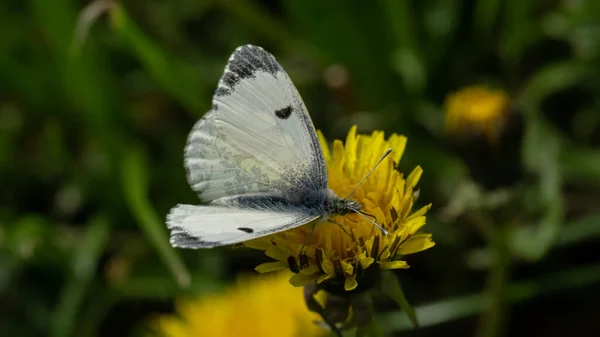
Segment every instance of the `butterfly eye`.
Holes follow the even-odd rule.
[[[292,107],[291,106],[287,106],[287,107],[280,109],[276,110],[275,113],[276,116],[281,119],[286,119],[290,116],[292,111]]]

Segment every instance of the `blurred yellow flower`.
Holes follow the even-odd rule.
[[[274,275],[255,277],[240,278],[235,286],[223,293],[209,295],[194,299],[182,299],[176,303],[176,314],[156,317],[151,323],[153,333],[158,336],[171,337],[210,337],[214,336],[233,337],[297,337],[326,336],[326,330],[318,326],[313,322],[321,320],[320,315],[310,312],[306,305],[302,289],[292,287],[288,281],[290,272],[283,272]]]
[[[508,110],[509,100],[508,96],[504,91],[491,89],[485,86],[477,85],[464,88],[447,96],[445,100],[446,122],[446,130],[453,134],[465,135],[474,132],[483,134],[489,141],[493,142],[496,140],[505,120],[505,116]]]
[[[333,217],[336,224],[323,220],[318,220],[313,233],[311,224],[244,243],[247,247],[264,250],[266,255],[278,261],[260,265],[255,269],[260,272],[268,272],[288,268],[295,273],[290,280],[293,285],[302,286],[315,281],[339,286],[348,291],[356,289],[360,280],[368,287],[371,280],[364,276],[377,269],[389,269],[408,268],[408,264],[402,260],[402,256],[428,249],[434,245],[430,234],[418,232],[425,223],[425,216],[430,204],[413,213],[412,208],[416,198],[415,187],[422,173],[421,167],[415,168],[406,179],[395,169],[403,154],[406,143],[406,137],[393,134],[386,140],[383,132],[377,131],[369,135],[356,135],[357,127],[352,127],[347,136],[345,145],[337,139],[333,144],[333,152],[329,148],[327,142],[319,131],[319,137],[328,169],[329,187],[339,196],[347,196],[389,147],[394,150],[355,192],[352,198],[363,206],[362,211],[374,216],[375,222],[387,230],[390,234],[384,235],[368,221],[357,214]]]

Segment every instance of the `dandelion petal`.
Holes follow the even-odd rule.
[[[317,272],[312,274],[307,274],[309,275],[303,274],[295,274],[290,278],[290,282],[293,286],[297,287],[301,287],[312,282],[317,280],[320,276]]]
[[[256,267],[255,270],[260,273],[264,273],[276,271],[284,269],[288,267],[287,265],[283,263],[278,261],[279,262],[270,262],[261,264]]]
[[[430,248],[434,246],[435,244],[432,239],[431,234],[427,233],[421,233],[410,236],[399,248],[398,251],[401,255],[406,255],[416,253]]]
[[[381,269],[405,269],[409,268],[409,266],[406,261],[383,261],[379,263]]]
[[[356,280],[356,276],[355,275],[349,276],[351,277],[346,278],[345,282],[344,287],[346,291],[350,291],[355,289],[357,287],[358,283]]]

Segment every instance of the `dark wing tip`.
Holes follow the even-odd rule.
[[[250,44],[246,44],[240,46],[235,49],[233,54],[231,55],[230,59],[233,58],[234,55],[239,52],[259,52],[268,53],[262,47]]]
[[[235,49],[229,59],[226,67],[215,94],[217,97],[222,96],[226,96],[232,93],[237,85],[244,79],[253,78],[256,76],[256,72],[261,71],[274,75],[283,70],[273,55],[266,51],[261,47],[248,44],[249,45],[243,45]]]

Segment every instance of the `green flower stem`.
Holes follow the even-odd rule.
[[[401,309],[408,316],[414,327],[418,327],[419,325],[417,317],[413,307],[411,306],[406,297],[399,281],[396,275],[390,270],[386,270],[381,272],[382,278],[380,288],[380,290],[397,304]]]
[[[492,264],[488,278],[487,293],[488,307],[481,318],[478,335],[482,337],[495,337],[501,335],[504,324],[506,304],[506,293],[510,262],[510,257],[507,242],[507,230],[503,228],[494,229],[494,233],[491,237],[490,244],[493,253],[492,258]]]
[[[379,337],[383,336],[381,331],[373,317],[374,313],[373,301],[371,292],[362,292],[364,293],[355,294],[350,297],[351,304],[354,312],[354,319],[357,324],[357,329],[354,337]]]

